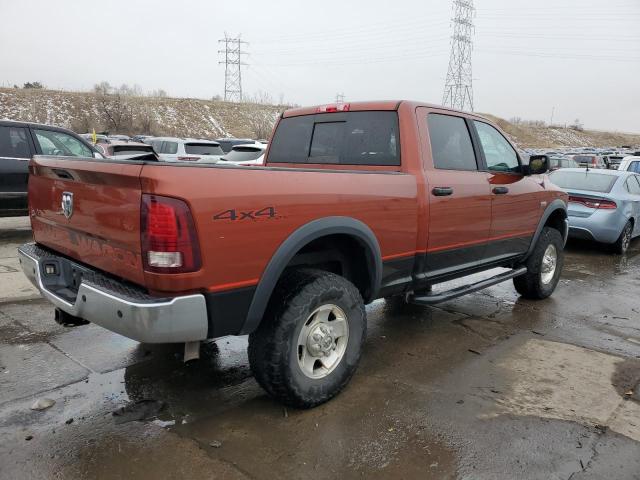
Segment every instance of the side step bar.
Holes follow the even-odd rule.
[[[407,298],[407,302],[420,305],[431,305],[446,301],[471,293],[478,291],[521,275],[527,273],[527,267],[523,267],[514,269],[475,283],[461,286],[450,290],[425,295],[417,296],[410,294]]]

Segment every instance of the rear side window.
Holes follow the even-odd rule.
[[[27,133],[25,128],[19,127],[0,126],[0,157],[19,158],[30,158],[30,152],[27,140]]]
[[[388,166],[400,166],[398,119],[396,111],[365,111],[360,112],[332,113],[285,118],[280,121],[272,141],[268,161],[272,163],[295,163]]]
[[[206,143],[188,143],[184,145],[185,149],[185,153],[189,154],[206,155],[223,155],[224,153],[222,149],[219,145]]]
[[[172,142],[166,141],[164,142],[163,142],[160,149],[160,153],[167,154],[176,154],[178,145],[176,142]]]
[[[470,136],[465,120],[463,118],[449,115],[435,114],[429,114],[427,118],[434,167],[439,169],[460,170],[477,170],[477,163]]]
[[[640,173],[640,162],[636,161],[633,162],[632,161],[627,170],[630,171],[638,173]]]
[[[604,193],[610,192],[618,177],[614,175],[599,173],[589,170],[582,172],[559,170],[550,174],[549,178],[555,184],[561,188],[571,190],[580,190]]]

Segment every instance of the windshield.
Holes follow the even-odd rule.
[[[223,155],[224,153],[220,146],[218,144],[204,143],[187,143],[184,145],[185,153],[189,154],[204,155]]]
[[[618,177],[614,175],[604,174],[591,171],[577,172],[560,170],[550,174],[549,178],[558,186],[566,190],[580,190],[604,193],[609,193]]]
[[[235,162],[255,160],[262,156],[264,152],[262,149],[250,147],[236,147],[224,156],[224,160]]]

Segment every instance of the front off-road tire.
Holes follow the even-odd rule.
[[[564,242],[562,236],[558,230],[548,227],[544,227],[540,235],[532,253],[524,264],[528,269],[527,273],[514,278],[513,281],[516,291],[526,299],[543,299],[549,297],[557,286],[564,263]]]
[[[344,388],[357,368],[366,332],[366,315],[362,298],[357,288],[343,277],[322,270],[304,269],[287,273],[278,284],[259,328],[250,335],[248,351],[251,368],[255,378],[269,395],[287,405],[299,408],[311,408],[329,400]]]

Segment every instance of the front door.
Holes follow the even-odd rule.
[[[471,138],[468,120],[446,111],[435,111],[419,107],[418,112],[423,147],[425,175],[427,184],[426,193],[429,207],[428,226],[428,233],[424,274],[427,279],[446,275],[458,270],[475,266],[484,259],[487,240],[489,235],[491,202],[488,174],[478,168],[479,162]]]
[[[495,128],[485,122],[474,120],[472,124],[475,128],[488,174],[491,193],[491,225],[486,255],[488,259],[501,259],[521,254],[527,251],[546,205],[544,193],[544,182],[541,176],[526,176],[522,174],[521,161],[516,151],[507,139]]]

